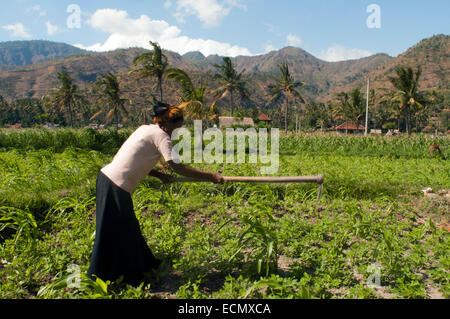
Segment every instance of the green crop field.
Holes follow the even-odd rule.
[[[116,282],[91,281],[84,274],[88,267],[95,234],[95,183],[98,170],[109,162],[132,130],[40,130],[1,130],[0,140],[0,298],[384,298],[450,298],[449,205],[449,197],[425,198],[421,190],[430,187],[436,191],[450,188],[450,138],[432,140],[426,136],[398,137],[393,138],[312,134],[285,135],[280,138],[280,167],[277,175],[288,176],[325,174],[322,200],[317,203],[317,184],[260,184],[228,183],[220,185],[208,183],[163,184],[151,177],[144,180],[133,195],[134,207],[144,236],[155,255],[164,261],[163,267],[152,275],[150,282],[135,287]],[[213,171],[222,169],[225,176],[258,176],[260,164],[194,164],[200,168]],[[438,143],[447,159],[428,154],[431,143]]]

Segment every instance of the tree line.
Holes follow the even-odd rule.
[[[149,103],[139,111],[130,112],[132,101],[123,98],[120,86],[120,74],[109,73],[99,78],[95,83],[92,92],[84,92],[74,84],[70,75],[63,71],[57,74],[61,86],[53,89],[41,99],[23,99],[8,103],[0,95],[0,125],[20,123],[24,126],[36,126],[49,122],[71,127],[85,125],[94,121],[113,125],[118,127],[121,122],[132,126],[151,122],[149,115],[151,104],[165,99],[163,83],[166,79],[177,84],[179,105],[183,108],[188,119],[199,119],[215,122],[219,115],[240,117],[249,116],[255,118],[261,111],[273,118],[272,126],[283,127],[285,131],[296,129],[317,129],[326,130],[344,122],[351,122],[358,126],[364,122],[366,110],[365,94],[358,89],[347,92],[340,92],[326,103],[306,102],[300,90],[309,84],[291,76],[288,63],[280,63],[279,68],[279,76],[272,76],[265,89],[266,104],[253,107],[235,107],[247,104],[252,98],[244,74],[245,70],[237,73],[230,58],[224,56],[222,64],[214,64],[216,71],[214,77],[220,85],[208,91],[206,82],[196,86],[186,71],[171,66],[158,43],[150,42],[154,49],[135,58],[131,69],[128,73],[137,79],[154,78],[156,83],[149,96]],[[435,122],[429,122],[430,115],[438,115],[445,96],[435,91],[419,91],[419,83],[422,72],[420,66],[415,70],[409,66],[397,66],[394,76],[387,77],[392,88],[371,90],[369,101],[369,119],[371,128],[396,128],[410,135],[413,130],[419,131],[428,124],[435,125]],[[443,130],[448,130],[448,112],[441,112],[440,116]],[[210,103],[205,102],[208,92],[212,98]]]

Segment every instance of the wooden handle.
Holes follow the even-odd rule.
[[[323,179],[324,179],[323,175],[318,175],[316,176],[302,176],[268,177],[252,177],[230,176],[224,176],[224,182],[242,182],[265,183],[314,183],[323,184]],[[175,177],[177,178],[172,178],[170,182],[209,182],[209,181],[197,179],[186,177]]]

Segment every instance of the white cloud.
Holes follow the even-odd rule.
[[[264,24],[266,27],[268,31],[269,32],[279,37],[282,37],[282,34],[275,25],[268,23],[264,23]]]
[[[301,38],[296,35],[290,34],[286,37],[286,42],[288,46],[300,47],[302,43],[302,42]]]
[[[176,11],[174,15],[179,22],[184,22],[186,16],[194,15],[201,21],[202,21],[205,27],[209,28],[217,26],[221,23],[222,19],[230,13],[233,7],[237,7],[245,10],[246,6],[242,5],[239,0],[223,0],[222,2],[218,2],[218,0],[176,0]]]
[[[319,58],[329,62],[335,62],[354,59],[358,59],[370,56],[374,54],[370,51],[358,49],[348,49],[334,43],[327,51],[322,50]]]
[[[168,0],[164,2],[164,6],[167,10],[168,9],[172,6],[172,2],[169,0]]]
[[[31,7],[26,10],[27,12],[31,12],[32,11],[37,12],[42,18],[42,16],[46,16],[47,13],[46,10],[41,9],[40,5],[35,5]]]
[[[264,51],[264,53],[268,53],[272,51],[277,50],[275,46],[269,41],[267,42],[263,45]]]
[[[243,10],[247,10],[247,6],[240,3],[244,0],[225,0],[223,1],[225,5],[229,5],[231,7],[235,7],[239,8]]]
[[[142,15],[136,19],[130,18],[127,12],[114,9],[99,9],[90,17],[89,24],[94,28],[110,34],[107,40],[103,43],[97,43],[90,46],[86,46],[79,44],[75,44],[77,47],[93,51],[108,51],[120,48],[138,47],[151,48],[149,41],[158,42],[162,48],[182,54],[192,51],[199,51],[206,56],[213,54],[233,57],[239,55],[252,55],[248,49],[213,40],[194,39],[181,35],[181,31],[178,27],[169,25],[166,21],[160,20],[151,20],[147,15]]]
[[[13,25],[8,25],[2,26],[2,28],[8,31],[10,31],[12,36],[22,38],[31,38],[31,36],[26,30],[23,24],[19,22]]]
[[[52,35],[59,31],[59,29],[56,25],[52,25],[50,21],[48,21],[44,24],[46,25],[48,35]]]

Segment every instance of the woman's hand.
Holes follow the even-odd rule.
[[[165,184],[166,184],[170,183],[172,178],[171,175],[159,172],[155,170],[153,170],[148,174],[151,176],[155,177],[159,179]]]
[[[171,183],[172,176],[171,178],[171,176],[167,174],[161,173],[161,175],[157,177],[163,182],[161,183],[167,184]]]
[[[184,176],[205,181],[210,181],[214,183],[224,183],[224,179],[222,175],[218,173],[208,172],[202,171],[186,165],[180,163],[176,163],[173,161],[168,161],[168,163],[173,170],[177,173]]]
[[[218,173],[211,173],[211,181],[215,183],[224,183],[224,179],[222,175]]]

